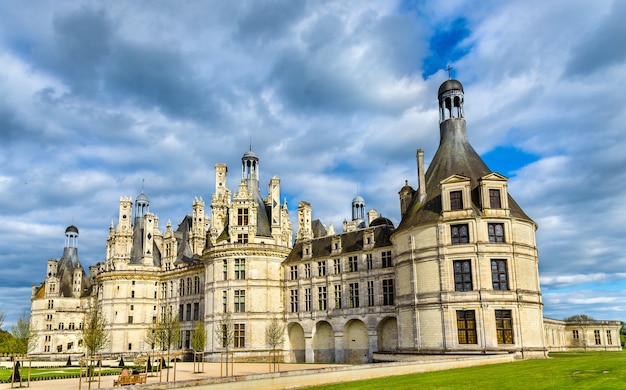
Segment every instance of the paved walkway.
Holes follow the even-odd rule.
[[[91,389],[104,388],[109,388],[113,386],[113,382],[118,376],[102,376],[100,379],[100,387],[98,387],[97,376],[95,382],[87,383],[84,378],[81,384],[77,378],[36,381],[31,381],[28,388],[36,390],[38,389],[47,390],[73,390],[78,389],[85,390],[89,389],[89,384]],[[195,373],[193,363],[182,362],[184,363],[177,363],[175,375],[176,382],[183,381],[216,378],[221,376],[220,371],[221,367],[220,363],[204,363],[204,368],[203,372]],[[269,363],[235,363],[233,366],[234,375],[243,375],[269,373]],[[318,364],[286,364],[280,364],[280,371],[288,371],[314,369],[326,367],[330,365]],[[147,384],[155,384],[161,382],[166,382],[167,374],[167,370],[163,370],[160,377],[158,372],[151,374],[147,379]],[[169,382],[174,382],[174,368],[173,364],[169,371]],[[33,362],[33,367],[38,366],[50,366],[50,362],[41,363]],[[11,384],[1,383],[0,389],[11,389]],[[118,363],[112,361],[103,363],[114,366]],[[22,381],[22,388],[27,388],[28,383]],[[14,388],[19,388],[19,384],[13,384]],[[24,369],[22,375],[26,376],[26,369]],[[202,363],[199,368],[202,370]]]

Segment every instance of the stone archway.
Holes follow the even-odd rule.
[[[344,361],[347,363],[367,363],[369,360],[369,340],[367,327],[362,321],[354,319],[347,322],[344,327]]]
[[[398,347],[398,338],[397,319],[394,317],[387,317],[380,322],[377,329],[378,341],[378,352],[396,352]]]
[[[313,336],[314,363],[335,363],[335,349],[334,332],[332,326],[327,321],[321,321],[316,324]]]
[[[289,356],[290,362],[297,363],[302,363],[306,361],[305,354],[305,339],[304,332],[302,326],[298,323],[289,323],[288,326],[288,334],[290,350],[289,351]]]

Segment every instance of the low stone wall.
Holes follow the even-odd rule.
[[[142,385],[141,388],[158,390],[191,387],[198,389],[214,390],[251,389],[260,390],[291,389],[303,387],[370,379],[451,369],[502,363],[513,362],[515,359],[513,354],[503,355],[439,357],[426,357],[416,362],[399,362],[368,364],[352,366],[342,366],[305,370],[258,374],[219,378],[193,380],[165,383]]]

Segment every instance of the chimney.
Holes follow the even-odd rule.
[[[424,161],[424,152],[421,148],[417,150],[417,156],[416,154],[417,159],[418,181],[418,200],[420,204],[425,200],[426,196],[425,180]]]

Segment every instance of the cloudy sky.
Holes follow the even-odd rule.
[[[301,199],[312,203],[314,217],[338,228],[350,214],[350,200],[358,193],[385,217],[399,223],[398,192],[406,180],[416,187],[415,149],[424,148],[428,163],[439,145],[437,88],[448,76],[445,67],[453,66],[452,76],[464,84],[468,137],[492,170],[508,176],[510,193],[536,222],[545,317],[558,318],[583,313],[599,319],[626,320],[626,159],[624,87],[626,83],[626,2],[617,0],[577,1],[329,1],[247,1],[0,1],[0,309],[7,314],[5,328],[30,306],[31,285],[44,281],[47,259],[62,256],[65,228],[72,223],[80,229],[79,256],[85,266],[104,260],[108,227],[117,217],[119,197],[146,193],[163,229],[169,219],[175,225],[190,211],[194,197],[202,197],[208,203],[214,190],[214,164],[229,164],[229,187],[234,188],[240,178],[240,158],[250,145],[259,156],[263,194],[270,177],[278,175],[293,219]]]

